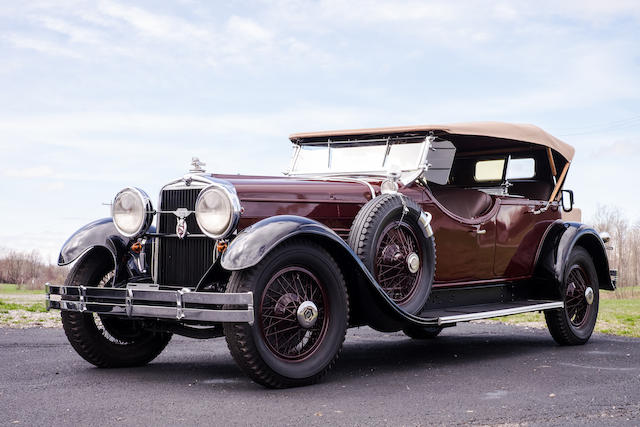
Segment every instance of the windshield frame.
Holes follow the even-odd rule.
[[[331,158],[331,152],[332,146],[347,144],[355,147],[360,145],[367,146],[386,146],[386,151],[382,160],[381,165],[385,163],[390,154],[390,150],[393,145],[400,145],[396,141],[418,140],[410,144],[421,144],[420,154],[415,166],[409,168],[393,171],[401,174],[401,181],[405,181],[407,176],[421,175],[426,169],[427,165],[426,160],[432,138],[430,135],[398,135],[396,136],[387,136],[382,138],[364,139],[355,139],[333,140],[330,137],[325,140],[309,142],[294,142],[293,145],[294,150],[289,169],[284,175],[299,177],[316,176],[387,176],[390,172],[390,168],[381,166],[370,170],[343,170],[311,171],[295,171],[299,156],[304,146],[328,147],[327,154],[327,163],[330,168]]]

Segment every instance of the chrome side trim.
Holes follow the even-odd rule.
[[[369,182],[364,179],[358,179],[360,178],[338,176],[332,177],[314,176],[310,176],[306,179],[312,181],[335,182],[343,181],[360,183],[366,186],[371,194],[371,197],[374,198],[376,197],[376,193],[374,187]]]
[[[131,284],[124,288],[105,288],[78,286],[61,286],[46,284],[46,292],[47,310],[54,309],[83,312],[89,312],[126,317],[146,317],[162,319],[183,320],[192,320],[206,322],[236,322],[253,324],[254,320],[253,301],[253,293],[217,293],[191,292],[185,289],[176,291],[160,290],[156,287],[143,284]],[[241,306],[233,309],[221,309],[219,305],[228,305]],[[198,309],[189,305],[199,305]]]
[[[552,302],[519,307],[481,312],[439,317],[438,320],[438,325],[443,325],[461,322],[465,322],[475,320],[486,319],[490,318],[524,313],[536,311],[540,311],[552,309],[564,308],[564,302],[559,301],[557,302]]]

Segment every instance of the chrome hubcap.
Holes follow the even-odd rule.
[[[408,255],[406,260],[409,271],[413,274],[414,274],[419,270],[420,264],[420,260],[418,255],[414,252],[413,252]]]
[[[297,319],[299,323],[302,327],[307,329],[313,327],[317,320],[318,316],[318,310],[316,305],[311,301],[303,301],[299,306],[297,310]]]
[[[587,287],[584,294],[586,302],[590,305],[593,303],[594,299],[594,293],[592,288],[591,287]]]

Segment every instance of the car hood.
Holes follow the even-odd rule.
[[[380,181],[368,181],[350,178],[313,178],[258,176],[228,175],[214,175],[214,177],[225,180],[233,184],[237,192],[241,202],[308,202],[351,203],[365,203],[372,198],[372,191],[379,192]]]

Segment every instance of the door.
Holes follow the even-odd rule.
[[[432,222],[436,246],[436,264],[435,283],[465,282],[491,279],[495,278],[494,270],[494,256],[496,237],[496,216],[499,206],[494,206],[488,214],[471,222],[461,221],[447,212],[436,202],[429,201],[423,205],[423,210],[430,213],[433,217]]]

